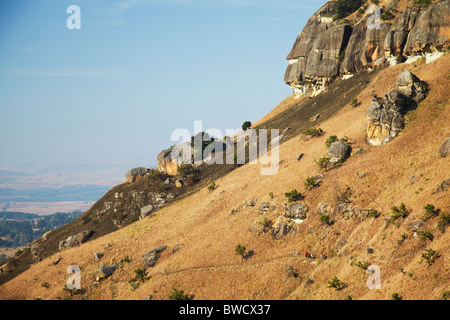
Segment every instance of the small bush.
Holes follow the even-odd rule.
[[[192,165],[190,164],[183,164],[179,167],[178,168],[178,172],[184,177],[189,175],[193,173],[194,171],[194,169]]]
[[[315,161],[320,169],[324,169],[326,170],[328,165],[331,158],[332,157],[325,157],[321,158],[317,161]]]
[[[401,207],[393,206],[391,207],[392,213],[391,217],[390,218],[390,222],[393,222],[401,218],[405,218],[408,216],[409,212],[408,212],[404,203],[403,203],[399,206]]]
[[[139,268],[135,270],[134,269],[135,275],[136,276],[129,281],[130,283],[135,282],[144,282],[146,280],[148,273],[149,272],[144,269],[141,269]]]
[[[423,231],[419,232],[419,236],[421,240],[421,241],[425,242],[427,240],[433,241],[434,237],[430,230],[425,230],[427,231]]]
[[[427,5],[431,4],[432,0],[414,0],[413,3],[413,5],[421,7],[419,6],[429,6]]]
[[[171,294],[169,296],[169,300],[187,300],[188,296],[184,294],[184,290],[181,290],[173,289]]]
[[[430,248],[429,249],[425,249],[425,251],[426,252],[422,253],[422,257],[420,263],[421,263],[424,261],[426,261],[428,265],[430,265],[435,262],[436,259],[440,256],[438,251],[437,251]]]
[[[214,181],[212,184],[208,186],[208,190],[212,191],[215,190],[216,186]]]
[[[315,137],[321,136],[325,133],[324,132],[321,128],[310,128],[306,130],[301,134],[312,137]]]
[[[246,247],[240,244],[238,244],[235,248],[235,254],[238,255],[242,256],[243,259],[245,259],[246,249]]]
[[[354,107],[357,107],[359,103],[357,98],[352,98],[350,102],[350,105]]]
[[[303,199],[305,197],[302,194],[295,189],[291,190],[293,191],[287,192],[285,194],[286,198],[287,197],[289,202],[295,202]]]
[[[326,147],[329,148],[331,145],[333,143],[340,140],[338,138],[336,135],[332,135],[334,136],[330,136],[325,142]]]
[[[392,296],[391,300],[400,300],[403,298],[397,293],[393,293]]]
[[[367,270],[370,265],[370,263],[366,261],[362,262],[360,261],[358,261],[354,264],[358,267],[362,268],[363,270]]]
[[[305,188],[305,189],[309,190],[313,189],[313,188],[318,186],[318,184],[315,179],[314,177],[309,177],[307,178],[306,179],[306,180],[304,184]]]
[[[438,215],[439,211],[440,210],[436,210],[435,206],[431,204],[427,204],[424,208],[425,208],[425,212],[422,218],[423,221],[427,221],[432,218]]]
[[[380,213],[376,210],[369,210],[367,214],[367,217],[372,218],[376,218],[380,216]]]
[[[263,219],[265,220],[260,221],[259,224],[263,226],[263,231],[266,232],[272,225],[272,221],[266,218]]]
[[[335,276],[332,280],[328,281],[328,287],[333,288],[335,288],[337,290],[341,290],[346,287],[346,284],[344,283]]]
[[[20,249],[19,249],[15,252],[15,256],[17,257],[23,253],[24,253],[24,251]]]
[[[330,216],[325,214],[321,215],[320,214],[319,220],[322,224],[331,225],[330,218]]]
[[[447,226],[450,225],[450,213],[441,213],[439,216],[438,227],[440,231],[444,233]]]
[[[249,121],[245,121],[242,125],[242,130],[246,131],[247,129],[251,127],[251,122]]]
[[[47,282],[43,282],[41,285],[41,287],[48,288],[50,287],[50,284]]]

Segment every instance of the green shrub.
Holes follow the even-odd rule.
[[[246,131],[249,127],[250,128],[252,123],[249,121],[245,121],[242,125],[242,130]]]
[[[402,298],[398,293],[393,293],[392,295],[392,299],[390,300],[401,300]]]
[[[331,136],[325,141],[325,143],[326,147],[329,148],[333,142],[339,141],[338,137],[335,135]]]
[[[50,287],[50,284],[47,282],[43,282],[41,285],[41,287],[48,288]]]
[[[293,191],[287,192],[285,194],[286,198],[287,197],[289,202],[295,202],[303,199],[305,197],[302,194],[295,189],[291,190]]]
[[[430,230],[425,230],[427,231],[423,231],[419,232],[419,236],[421,240],[421,241],[425,242],[427,240],[433,241],[434,237]]]
[[[272,221],[266,218],[263,219],[265,220],[260,221],[259,224],[263,226],[263,231],[266,232],[272,225]]]
[[[409,212],[408,212],[404,203],[403,203],[399,206],[401,207],[393,206],[391,207],[392,213],[391,217],[390,218],[390,222],[393,222],[401,218],[405,218],[408,216]]]
[[[208,186],[208,190],[212,191],[215,190],[216,186],[214,181],[212,184]]]
[[[356,266],[361,268],[365,270],[367,270],[370,265],[370,263],[366,261],[362,262],[361,261],[357,261],[355,264]]]
[[[138,281],[139,282],[144,282],[146,280],[148,273],[149,272],[144,269],[141,269],[139,268],[135,270],[134,269],[135,275],[136,276],[129,281],[130,283]]]
[[[431,4],[432,0],[414,0],[413,3],[413,5],[418,6],[427,6]]]
[[[426,261],[428,265],[430,265],[435,262],[436,259],[440,256],[438,251],[437,251],[430,248],[429,249],[425,249],[425,251],[422,255],[420,263],[421,263],[424,261]]]
[[[334,11],[335,15],[333,16],[333,20],[339,20],[344,18],[356,11],[363,4],[363,0],[338,0],[336,3]]]
[[[354,107],[357,107],[359,103],[357,98],[352,98],[350,102],[350,105]]]
[[[367,214],[367,217],[372,218],[376,218],[380,216],[380,213],[376,210],[369,210]]]
[[[325,214],[321,215],[320,214],[319,220],[322,224],[331,225],[330,218],[330,216]]]
[[[439,211],[440,210],[436,210],[435,206],[431,204],[427,204],[424,208],[425,208],[425,212],[422,218],[423,221],[427,221],[432,218],[438,215]]]
[[[321,128],[310,128],[306,130],[301,134],[312,137],[322,136],[324,133],[324,132]]]
[[[450,213],[442,213],[439,215],[438,226],[438,227],[441,232],[445,232],[446,227],[449,225],[450,225]]]
[[[190,164],[182,164],[179,168],[178,166],[178,171],[183,177],[188,176],[192,174],[193,174],[194,170],[193,166]]]
[[[332,280],[328,281],[328,286],[326,287],[335,288],[337,290],[341,290],[346,287],[346,284],[344,283],[335,276]]]
[[[332,157],[323,157],[316,161],[315,159],[315,161],[318,166],[321,169],[325,169],[326,171],[327,167],[327,166],[331,158]]]
[[[238,244],[235,248],[235,254],[238,255],[242,256],[243,260],[245,257],[246,251],[246,247],[240,244]]]
[[[187,300],[187,295],[184,294],[184,290],[181,290],[173,289],[171,294],[169,296],[169,300]]]
[[[315,179],[315,177],[310,177],[306,178],[306,180],[304,184],[305,188],[305,189],[310,190],[317,186],[318,186],[318,184]]]
[[[24,253],[24,251],[20,249],[19,249],[15,252],[15,256],[17,257],[23,253]]]

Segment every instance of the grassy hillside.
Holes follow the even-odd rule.
[[[440,299],[450,294],[449,254],[450,248],[449,229],[442,233],[438,228],[438,217],[424,222],[421,231],[430,230],[435,239],[423,241],[414,235],[413,223],[420,221],[426,204],[432,204],[443,212],[450,212],[449,191],[435,192],[441,182],[449,178],[449,158],[441,158],[438,153],[439,146],[450,134],[448,90],[450,77],[442,70],[449,70],[450,60],[448,54],[431,63],[402,64],[365,75],[360,87],[354,85],[357,77],[333,84],[326,93],[312,99],[298,101],[258,122],[258,127],[292,127],[289,139],[280,146],[280,170],[273,176],[260,176],[260,165],[244,165],[215,180],[217,188],[212,191],[206,187],[159,210],[155,216],[134,222],[77,247],[51,255],[0,286],[0,299],[141,299],[150,295],[155,299],[168,299],[173,289],[180,289],[195,299],[348,299],[391,299],[394,293],[405,299]],[[410,70],[429,85],[429,94],[416,109],[408,111],[406,127],[398,137],[384,146],[373,147],[365,143],[365,114],[374,93],[381,95],[391,89],[397,76],[404,70]],[[306,220],[294,231],[281,239],[275,239],[258,224],[265,219],[275,221],[284,214],[285,194],[295,188],[306,197],[301,201],[309,206]],[[314,161],[326,155],[325,140],[331,135],[349,138],[354,154],[340,167],[322,173]],[[341,103],[345,107],[327,111],[330,119],[323,118],[320,127],[326,132],[323,136],[306,140],[300,134],[304,127],[314,124],[307,121],[317,105],[330,102],[334,105]],[[142,267],[141,254],[159,245],[168,245],[153,268],[148,269],[149,278],[132,291],[129,281],[136,276],[134,271]],[[377,210],[381,215],[376,218],[354,213],[339,213],[336,195],[348,189],[351,208]],[[74,264],[81,268],[82,291],[72,297],[66,288],[67,267]],[[381,289],[369,290],[366,285],[368,274],[357,262],[378,265],[381,271]],[[100,264],[119,264],[113,275],[93,286]],[[391,206],[406,205],[409,215],[392,223],[387,222],[392,214]],[[305,179],[320,172],[325,176],[321,185],[311,190],[304,190]],[[317,209],[320,204],[329,204],[331,225],[321,223]],[[420,258],[428,248],[439,251],[440,255],[430,266]],[[254,253],[245,260],[235,254],[235,246],[241,244]],[[327,285],[334,276],[347,285],[341,291]],[[273,212],[259,213],[259,205],[266,201],[276,208]],[[304,256],[305,250],[317,256],[324,252],[328,259],[309,259]],[[245,200],[258,198],[257,206],[243,206]],[[354,96],[362,103],[355,108],[347,104]],[[105,253],[101,261],[94,261],[95,252]],[[303,114],[303,126],[298,126],[296,119]],[[352,90],[345,98],[339,94]],[[296,157],[301,153],[305,154],[299,162]],[[61,257],[58,265],[52,262]]]

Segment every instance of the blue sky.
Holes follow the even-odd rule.
[[[283,79],[287,63],[285,58],[309,17],[326,1],[278,0],[87,0],[0,0],[0,169],[11,169],[27,172],[26,168],[32,164],[60,166],[68,164],[109,164],[120,163],[128,167],[156,165],[156,156],[162,150],[174,144],[170,139],[172,131],[184,127],[193,133],[193,123],[197,120],[203,121],[203,129],[216,128],[224,132],[228,129],[238,129],[244,121],[257,121],[292,92]],[[67,7],[74,4],[81,8],[81,30],[70,30],[66,27]]]

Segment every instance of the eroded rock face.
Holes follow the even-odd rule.
[[[172,152],[176,146],[173,146],[168,149],[164,150],[159,153],[157,157],[158,167],[159,170],[168,174],[172,176],[178,174],[178,168],[184,163],[179,159],[172,159]],[[180,156],[181,158],[183,153],[182,151],[184,147],[190,150],[189,159],[193,153],[193,149],[190,145],[190,143],[183,143],[178,146],[180,150]]]
[[[439,149],[439,153],[441,157],[447,157],[450,153],[450,138],[448,138],[442,143]]]
[[[386,143],[396,137],[400,131],[404,128],[404,124],[403,110],[405,106],[405,100],[404,95],[395,91],[392,91],[382,97],[383,98],[374,97],[370,106],[366,112],[367,120],[367,126],[366,133],[368,142],[372,145],[381,145]]]
[[[424,99],[426,94],[426,84],[408,70],[399,75],[395,83],[395,89],[380,97],[374,97],[372,103],[366,111],[367,123],[366,131],[367,141],[372,145],[382,145],[394,139],[405,126],[405,122],[404,115],[408,107],[418,103]]]
[[[157,247],[156,247],[142,254],[142,263],[145,268],[149,268],[154,266],[159,258],[160,258],[161,254],[167,247],[168,246],[162,245]]]
[[[289,62],[285,75],[285,83],[291,86],[297,95],[314,95],[324,90],[331,81],[338,77],[382,66],[386,63],[394,64],[405,61],[409,57],[419,55],[427,56],[427,62],[439,57],[441,52],[448,50],[450,43],[449,39],[450,31],[450,0],[444,0],[425,7],[420,7],[412,5],[407,6],[403,12],[396,14],[396,18],[386,21],[381,19],[380,28],[368,27],[367,19],[372,13],[357,14],[351,25],[332,20],[333,12],[337,1],[329,1],[320,8],[308,21],[305,27],[296,40],[291,51],[286,58]]]

